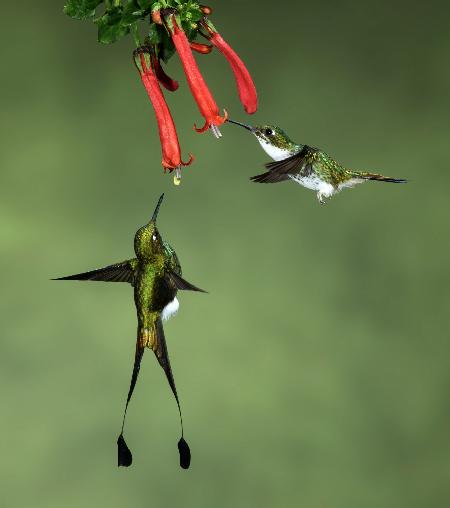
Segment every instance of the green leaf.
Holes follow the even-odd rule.
[[[160,51],[159,55],[162,60],[167,63],[170,58],[172,57],[175,52],[175,48],[171,39],[165,30],[159,33],[161,33],[161,42]]]
[[[197,30],[196,28],[188,27],[190,28],[183,27],[184,30],[189,41],[192,41],[196,39],[197,34]]]
[[[147,36],[145,40],[148,45],[158,45],[161,41],[161,31],[156,24],[152,23],[149,28],[149,31]]]
[[[138,24],[136,23],[132,23],[130,26],[130,31],[134,40],[136,47],[140,47],[142,43],[141,42],[139,32]]]
[[[129,33],[130,29],[128,25],[122,25],[122,13],[123,9],[121,6],[117,6],[110,9],[102,16],[94,21],[98,26],[98,40],[100,43],[107,44],[113,43]]]
[[[139,20],[144,18],[146,14],[146,11],[141,9],[137,1],[138,0],[129,0],[124,9],[123,10],[122,19],[121,21],[122,25],[128,25],[134,23]]]
[[[139,6],[142,10],[149,10],[154,2],[154,0],[137,0],[137,2]]]
[[[203,13],[199,8],[195,7],[193,7],[190,11],[191,16],[190,19],[191,21],[196,22],[203,18],[204,14]]]
[[[160,10],[164,7],[163,6],[160,2],[152,2],[151,11],[153,11],[151,12]]]
[[[63,12],[67,15],[73,18],[82,20],[87,19],[94,17],[95,13],[95,9],[104,1],[102,0],[69,0],[64,7]]]

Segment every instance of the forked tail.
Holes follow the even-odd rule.
[[[123,434],[127,410],[136,384],[145,347],[148,347],[154,351],[158,361],[165,373],[178,407],[181,429],[181,437],[178,443],[178,448],[180,459],[180,466],[184,469],[188,469],[190,465],[191,455],[189,447],[184,438],[183,422],[180,404],[172,372],[161,318],[159,316],[157,320],[149,329],[139,329],[138,334],[133,371],[122,421],[121,431],[117,441],[118,449],[118,466],[129,467],[132,463],[132,454],[125,441]]]

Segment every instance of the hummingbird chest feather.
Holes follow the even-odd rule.
[[[307,176],[303,176],[301,173],[293,175],[289,175],[290,179],[308,189],[318,191],[322,187],[329,184],[320,178],[317,174],[313,173]]]
[[[163,269],[152,266],[144,266],[139,272],[135,286],[135,297],[136,305],[142,309],[148,310],[154,312],[163,312],[169,304],[173,304],[170,314],[177,311],[178,305],[175,310],[173,302],[175,300],[177,289],[168,283]]]
[[[258,140],[261,146],[270,158],[271,157],[274,161],[284,160],[292,154],[289,149],[280,147],[270,143],[263,139],[258,137]]]
[[[289,175],[292,180],[307,188],[318,192],[329,197],[339,189],[339,184],[346,179],[345,169],[325,153],[321,151],[316,151],[302,169],[297,174]]]

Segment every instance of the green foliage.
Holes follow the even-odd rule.
[[[98,6],[104,1],[102,0],[69,0],[64,8],[64,13],[73,18],[82,20],[92,18],[95,16],[95,11]]]
[[[129,0],[125,6],[122,13],[121,24],[128,25],[135,23],[144,17],[147,13],[146,9],[141,7],[139,2],[136,0]]]
[[[94,21],[98,28],[98,41],[103,44],[112,44],[132,32],[137,46],[141,43],[139,36],[139,26],[142,22],[147,23],[145,43],[158,46],[161,58],[166,61],[174,54],[174,46],[165,28],[152,22],[150,12],[164,8],[172,7],[177,9],[179,21],[191,41],[196,38],[198,31],[197,23],[202,18],[203,14],[198,3],[193,0],[184,1],[180,0],[166,0],[162,1],[144,0],[68,0],[64,8],[64,13],[75,19]],[[101,4],[105,4],[103,14],[96,17],[97,11]]]
[[[166,31],[160,31],[161,37],[161,41],[159,53],[160,57],[163,61],[167,63],[168,60],[172,57],[175,52],[175,48],[171,39]]]
[[[125,35],[129,33],[129,23],[127,24],[123,23],[123,8],[119,6],[107,10],[103,16],[102,16],[94,21],[98,26],[98,41],[104,44],[109,44],[117,41]]]
[[[160,43],[161,41],[161,31],[157,28],[159,28],[156,24],[152,23],[149,28],[148,34],[146,38],[146,44],[152,45],[156,45]]]
[[[142,10],[153,10],[153,4],[157,4],[157,9],[160,5],[160,4],[151,0],[136,0],[137,2],[137,3]]]

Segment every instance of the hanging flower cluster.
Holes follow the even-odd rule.
[[[246,112],[252,115],[257,109],[257,93],[252,79],[242,60],[223,38],[208,18],[212,13],[212,9],[193,0],[105,0],[68,0],[64,12],[75,19],[91,19],[97,24],[99,42],[107,44],[115,42],[131,32],[138,48],[134,53],[134,61],[155,112],[162,149],[162,163],[164,170],[175,171],[175,183],[180,183],[181,167],[189,165],[193,159],[192,154],[186,163],[182,162],[176,129],[160,85],[170,92],[177,91],[179,83],[167,75],[162,66],[162,62],[167,62],[176,51],[182,64],[191,93],[204,120],[204,125],[198,127],[194,123],[194,128],[198,132],[209,130],[217,137],[221,136],[219,128],[227,119],[227,113],[225,109],[221,112],[199,69],[193,53],[209,54],[215,47],[225,56],[234,74],[240,100]],[[139,33],[138,24],[143,21],[147,22],[146,35],[142,42]],[[97,12],[105,2],[105,12],[96,18]],[[196,41],[198,36],[205,38],[208,44]]]

